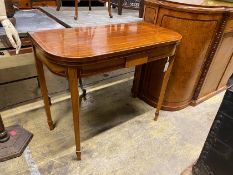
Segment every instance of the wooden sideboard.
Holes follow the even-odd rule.
[[[189,105],[196,105],[211,97],[226,88],[226,83],[233,71],[233,3],[228,3],[220,1],[196,0],[172,0],[168,1],[164,0],[146,0],[144,8],[144,20],[151,23],[176,31],[182,35],[182,40],[177,50],[174,66],[163,105],[163,109],[168,110],[178,110],[184,108]],[[139,70],[142,74],[138,79],[141,83],[140,89],[137,96],[145,101],[149,104],[154,106],[157,102],[159,92],[158,85],[162,80],[163,74],[158,71],[164,64],[163,60],[136,67],[136,75]]]

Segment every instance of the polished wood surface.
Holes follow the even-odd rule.
[[[50,103],[48,93],[45,77],[43,69],[43,65],[42,62],[41,62],[37,59],[35,59],[37,72],[39,76],[38,77],[40,84],[41,93],[43,97],[45,109],[47,117],[47,122],[51,131],[52,129],[53,131],[54,127],[53,120],[52,120],[50,108]]]
[[[79,74],[80,72],[76,69],[78,68],[73,67],[69,67],[67,71],[69,83],[69,86],[71,95],[71,99],[73,115],[74,130],[75,136],[76,151],[76,155],[78,160],[81,160],[81,154],[80,137],[80,124],[79,107],[79,100],[78,83],[78,77],[80,76]]]
[[[179,4],[191,5],[207,7],[233,7],[233,4],[222,0],[165,0],[169,2],[173,2]]]
[[[43,32],[30,33],[32,40],[36,41],[37,45],[49,56],[54,57],[50,59],[58,57],[60,61],[71,61],[81,62],[90,61],[90,57],[92,58],[91,60],[100,59],[104,56],[112,53],[117,54],[117,52],[127,52],[132,49],[140,51],[139,48],[144,47],[143,49],[152,47],[156,44],[163,45],[162,41],[168,43],[174,43],[181,39],[181,37],[178,33],[156,26],[147,23],[141,22],[143,23],[120,24],[101,26],[92,27],[74,28],[58,30],[51,30]]]
[[[176,2],[157,0],[146,0],[144,10],[144,21],[152,23],[176,31],[182,35],[182,41],[177,49],[177,53],[175,57],[174,67],[168,86],[163,105],[163,108],[169,110],[179,110],[191,104],[195,105],[205,100],[218,92],[226,86],[226,81],[232,73],[232,60],[233,47],[232,43],[233,33],[233,21],[232,23],[233,4],[223,2],[224,6],[211,6],[200,0],[198,1],[181,1],[177,0]],[[159,95],[159,89],[157,86],[162,83],[163,74],[158,71],[164,64],[164,60],[160,60],[160,64],[151,63],[142,66],[141,71],[142,71],[139,84],[141,84],[138,96],[153,106],[156,105]],[[210,1],[214,3],[216,1]]]
[[[64,29],[30,33],[31,40],[33,45],[37,69],[41,87],[41,93],[43,97],[49,128],[53,129],[54,127],[51,115],[48,93],[45,80],[45,76],[43,72],[43,64],[47,66],[50,71],[54,73],[68,78],[71,95],[75,138],[77,160],[81,159],[79,111],[79,105],[78,80],[81,76],[85,76],[122,68],[136,66],[165,59],[170,62],[167,69],[162,68],[160,70],[164,75],[160,89],[160,93],[159,104],[162,104],[168,81],[173,66],[175,50],[181,39],[181,35],[173,31],[149,24],[150,23],[140,22],[142,23],[122,24],[108,25],[104,26],[69,29]],[[158,117],[161,105],[156,108],[155,119]],[[140,77],[140,72],[136,77],[134,83],[138,85],[138,77]],[[134,85],[133,92],[137,92],[139,86]]]
[[[161,109],[164,98],[166,91],[168,83],[170,76],[170,74],[172,70],[174,62],[174,58],[171,59],[173,60],[171,60],[166,72],[164,73],[164,77],[162,81],[162,86],[160,90],[160,93],[156,109],[155,118],[156,121],[158,118],[160,109]],[[170,59],[169,56],[168,59]]]

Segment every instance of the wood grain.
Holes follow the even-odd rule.
[[[181,35],[173,31],[146,23],[142,22],[143,23],[119,24],[109,25],[92,27],[88,27],[67,29],[57,30],[51,30],[44,32],[40,32],[30,33],[31,39],[44,51],[46,55],[50,56],[54,59],[59,58],[59,60],[69,61],[84,62],[88,59],[89,62],[91,59],[98,59],[99,56],[103,57],[109,55],[113,53],[115,54],[124,52],[126,53],[130,50],[141,50],[147,48],[153,47],[155,45],[162,45],[165,43],[174,43],[181,39]]]
[[[121,24],[82,28],[53,30],[40,32],[30,33],[34,50],[38,73],[40,79],[41,91],[44,98],[45,107],[48,120],[49,127],[52,121],[45,79],[42,64],[46,65],[50,71],[58,75],[68,77],[69,84],[71,95],[71,99],[73,114],[73,118],[75,138],[77,159],[81,160],[79,108],[78,78],[99,73],[126,67],[138,66],[149,62],[153,62],[168,57],[174,56],[176,48],[181,39],[181,35],[175,32],[147,23],[133,23],[131,24]],[[161,95],[160,100],[162,100],[166,90],[167,83],[171,70],[171,65],[164,77],[163,85],[161,87]],[[134,83],[137,84],[136,89],[134,85],[135,92],[138,92],[139,81],[136,79],[140,79],[140,74],[137,74]],[[156,110],[158,115],[160,108]]]
[[[46,81],[43,68],[43,62],[42,64],[41,60],[37,59],[36,53],[35,55],[35,62],[37,70],[40,86],[41,93],[44,101],[44,105],[46,113],[47,118],[47,122],[51,131],[52,130],[54,129],[53,119],[52,121],[50,106],[49,98],[48,93],[46,82]]]
[[[81,160],[81,154],[80,137],[80,124],[79,107],[79,100],[78,83],[78,70],[75,68],[69,67],[67,71],[69,83],[69,86],[71,94],[72,109],[73,113],[74,132],[75,134],[76,152],[77,158],[79,160]]]
[[[188,0],[178,0],[166,1],[158,0],[145,0],[145,7],[144,20],[151,23],[176,31],[182,35],[182,43],[178,46],[173,69],[172,74],[168,83],[168,88],[164,100],[163,109],[170,110],[178,110],[183,108],[196,101],[200,102],[200,99],[208,99],[206,97],[217,92],[224,86],[223,82],[226,83],[226,80],[233,71],[229,69],[230,65],[231,56],[233,52],[231,43],[233,35],[232,29],[233,9],[233,3],[222,3],[226,6],[218,6],[216,1],[212,2],[217,4],[212,6],[205,1],[199,0],[194,1]],[[158,63],[152,62],[142,67],[142,76],[140,80],[140,90],[139,97],[144,100],[150,105],[155,106],[159,97],[160,90],[158,84],[162,84],[163,73],[159,71],[164,63],[162,60]],[[223,85],[220,88],[219,84]],[[221,80],[223,77],[224,81]]]

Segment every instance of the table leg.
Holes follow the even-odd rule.
[[[60,11],[61,4],[62,4],[61,0],[56,0],[57,7],[56,10],[59,11]]]
[[[122,15],[123,1],[124,0],[118,0],[118,15]]]
[[[144,8],[144,0],[140,0],[139,7],[139,18],[143,18]]]
[[[131,90],[133,98],[136,98],[138,95],[139,90],[140,82],[141,73],[142,65],[139,65],[135,67],[135,71],[134,75],[133,86]]]
[[[86,90],[83,86],[82,78],[80,76],[79,80],[79,84],[82,91],[82,95],[81,96],[85,98],[86,96]]]
[[[91,0],[89,0],[89,11],[91,11]]]
[[[78,78],[77,78],[79,75],[76,68],[69,67],[68,70],[68,78],[70,91],[71,95],[72,109],[73,113],[73,117],[74,131],[75,135],[76,151],[77,159],[80,160],[81,160],[81,154],[80,137],[80,124],[79,107],[79,100],[78,83]]]
[[[168,82],[170,75],[174,62],[174,57],[171,57],[170,63],[168,68],[166,72],[164,73],[164,77],[163,79],[161,88],[159,98],[157,105],[156,112],[155,111],[155,116],[154,120],[156,121],[158,118],[159,114],[164,98],[164,97],[166,90]]]
[[[77,20],[78,18],[78,0],[75,0],[75,14],[74,19]]]
[[[30,0],[30,7],[32,10],[33,6],[33,0]]]
[[[108,0],[108,9],[109,17],[112,18],[113,18],[112,12],[111,9],[111,0]]]
[[[51,131],[52,129],[53,131],[54,127],[53,120],[52,120],[50,108],[50,102],[49,98],[48,93],[46,82],[43,68],[43,64],[39,59],[35,58],[35,61],[38,75],[40,87],[42,96],[44,101],[44,105],[47,117],[47,122]],[[36,55],[35,56],[36,58]]]

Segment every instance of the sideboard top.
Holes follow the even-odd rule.
[[[228,7],[233,8],[233,2],[229,2],[221,0],[147,0],[145,1],[154,2],[152,1],[157,2],[159,1],[164,2],[172,2],[180,4],[184,4],[197,6],[212,7]]]

